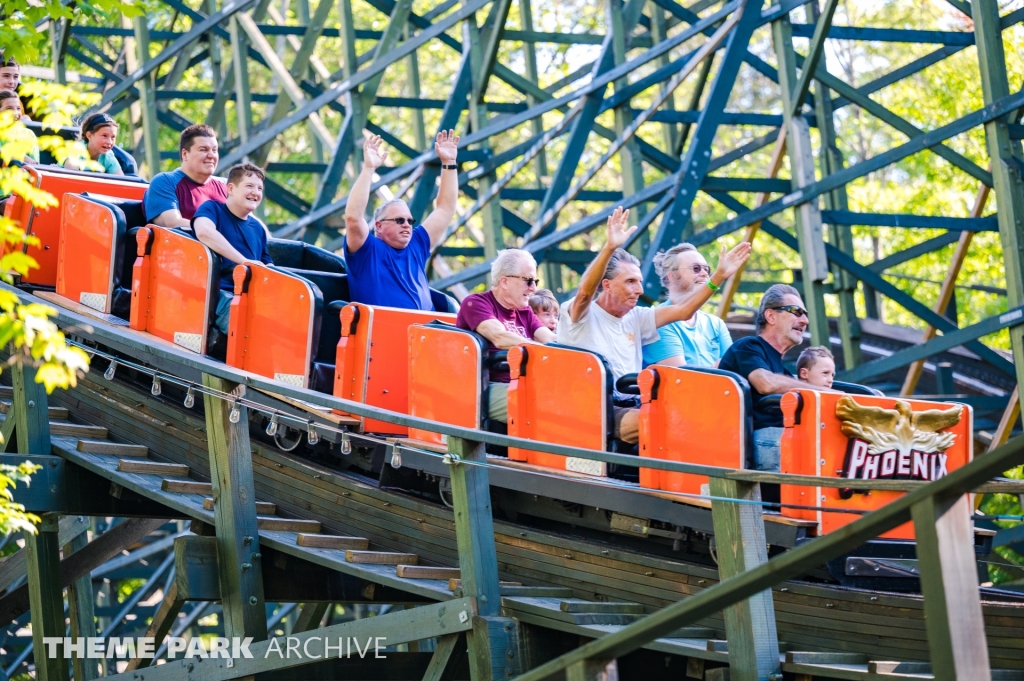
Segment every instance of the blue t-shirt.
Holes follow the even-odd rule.
[[[250,215],[243,220],[234,215],[225,204],[218,201],[207,201],[200,206],[192,220],[194,231],[194,222],[197,218],[204,217],[211,220],[220,234],[247,259],[260,261],[266,264],[274,264],[267,250],[267,240],[266,233],[260,222]],[[234,267],[238,264],[220,256],[220,289],[233,292],[235,286],[232,277]]]
[[[417,227],[413,231],[409,244],[403,249],[395,249],[373,234],[372,229],[363,245],[354,253],[349,251],[346,238],[345,252],[351,301],[369,305],[430,311],[434,310],[424,269],[430,254],[430,236],[424,227]]]
[[[783,364],[782,355],[760,336],[749,336],[736,341],[726,352],[719,365],[719,369],[730,371],[740,375],[749,381],[749,376],[755,369],[764,369],[772,373],[793,377]],[[750,384],[750,391],[753,402],[753,424],[755,430],[770,427],[783,427],[782,412],[765,413],[758,410],[758,402],[763,395]]]
[[[696,314],[696,324],[692,327],[683,322],[674,322],[659,328],[660,339],[643,347],[643,358],[645,367],[675,356],[684,356],[687,365],[699,367],[714,367],[732,344],[731,336],[725,322],[718,317],[699,311]]]
[[[200,206],[208,200],[224,202],[228,199],[225,183],[218,178],[212,177],[204,184],[197,183],[189,177],[180,168],[170,172],[161,173],[155,176],[144,194],[144,210],[147,220],[152,220],[167,210],[177,209],[184,219],[191,220]]]

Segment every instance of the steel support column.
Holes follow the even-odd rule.
[[[160,165],[158,135],[158,124],[156,116],[155,97],[154,93],[155,85],[152,71],[150,73],[139,78],[137,82],[140,97],[141,115],[143,131],[143,143],[147,168],[151,177],[160,172]],[[149,51],[149,34],[146,15],[134,18],[133,22],[138,62],[143,65],[150,60]]]

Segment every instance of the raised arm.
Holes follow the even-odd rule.
[[[698,286],[687,298],[675,305],[662,305],[655,308],[655,320],[658,327],[672,322],[690,319],[711,296],[715,291],[709,286]],[[752,244],[748,242],[742,242],[728,252],[723,244],[717,267],[709,281],[717,288],[736,272],[749,257]]]
[[[616,249],[622,247],[637,228],[636,226],[628,227],[629,210],[618,207],[608,219],[608,238],[603,248],[587,268],[580,281],[577,294],[569,310],[570,317],[574,323],[579,321],[586,313],[600,284],[608,263]]]
[[[458,196],[458,172],[455,168],[460,137],[454,134],[454,130],[438,132],[435,143],[435,150],[442,165],[440,186],[435,208],[422,224],[429,234],[432,249],[441,238],[455,216]]]
[[[364,146],[364,161],[362,169],[351,190],[345,212],[346,242],[348,252],[353,253],[360,249],[368,237],[370,227],[365,218],[365,214],[369,199],[374,174],[387,157],[387,151],[381,151],[382,137],[373,135],[365,139]]]

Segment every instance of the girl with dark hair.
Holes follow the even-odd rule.
[[[88,154],[88,159],[76,158],[69,158],[65,160],[64,167],[73,170],[85,170],[117,175],[125,175],[113,152],[119,127],[112,117],[105,113],[94,113],[85,117],[81,122],[79,139],[85,142],[85,147]]]

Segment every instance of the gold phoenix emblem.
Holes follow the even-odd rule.
[[[963,409],[961,404],[945,410],[936,409],[913,412],[910,403],[897,399],[894,409],[860,405],[851,396],[845,396],[837,402],[835,413],[842,423],[841,430],[844,435],[862,440],[868,444],[868,454],[875,455],[894,450],[901,454],[908,454],[915,450],[919,452],[944,452],[955,443],[956,434],[937,432],[959,424]]]

